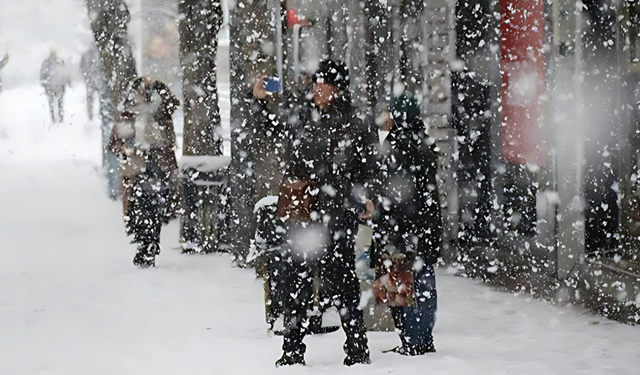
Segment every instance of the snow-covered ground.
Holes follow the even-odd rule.
[[[475,281],[447,275],[442,269],[438,274],[439,311],[435,332],[437,353],[415,358],[381,353],[400,342],[394,333],[369,332],[372,365],[349,368],[342,365],[342,332],[308,337],[307,367],[274,369],[274,362],[280,356],[281,337],[268,336],[264,319],[262,283],[251,270],[232,268],[227,255],[187,256],[174,249],[178,246],[178,226],[175,222],[164,228],[157,269],[137,270],[131,263],[135,250],[124,234],[120,204],[108,199],[101,165],[99,122],[86,120],[83,86],[77,82],[67,95],[66,118],[64,124],[50,125],[46,100],[36,81],[39,64],[48,52],[50,42],[56,42],[60,54],[74,69],[90,39],[83,2],[79,0],[0,1],[0,55],[8,48],[11,55],[10,63],[1,73],[6,89],[0,96],[0,375],[173,374],[391,374],[640,374],[640,328],[614,323],[573,307],[555,306],[521,295],[502,293]],[[228,114],[228,89],[221,88],[222,108]]]
[[[281,338],[268,336],[264,319],[262,283],[251,270],[232,268],[227,255],[186,256],[175,250],[178,245],[178,226],[175,222],[164,228],[157,269],[141,270],[130,264],[135,251],[123,232],[120,204],[107,199],[106,184],[100,166],[100,136],[98,123],[86,120],[82,87],[73,88],[68,96],[67,120],[62,124],[50,126],[44,98],[37,87],[6,90],[0,97],[0,323],[0,374],[142,374],[316,374],[331,373],[370,374],[637,374],[640,367],[640,328],[608,321],[572,307],[554,306],[528,297],[500,292],[475,281],[438,273],[439,311],[435,334],[437,353],[414,359],[381,352],[399,344],[395,333],[369,332],[373,365],[348,368],[342,365],[343,332],[308,337],[307,367],[274,369],[274,362],[280,354]]]

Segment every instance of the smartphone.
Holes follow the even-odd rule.
[[[264,81],[265,83],[265,90],[268,92],[273,92],[271,93],[280,92],[281,86],[280,79],[276,77],[266,77]]]

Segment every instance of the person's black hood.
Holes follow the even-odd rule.
[[[344,91],[348,90],[350,82],[349,72],[347,67],[343,62],[329,59],[320,61],[313,78],[313,82],[319,82],[333,85]]]
[[[397,127],[400,129],[419,130],[423,128],[423,123],[420,117],[420,109],[417,101],[411,92],[405,92],[398,96],[393,98],[390,108],[391,114],[392,114]]]

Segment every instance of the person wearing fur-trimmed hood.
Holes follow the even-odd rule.
[[[160,232],[162,225],[177,215],[181,203],[179,191],[178,170],[175,152],[176,137],[172,119],[173,112],[177,109],[179,102],[164,83],[147,77],[141,77],[134,80],[126,97],[122,114],[123,122],[115,123],[109,147],[112,151],[121,157],[121,163],[123,179],[123,210],[126,230],[138,247],[133,264],[143,268],[155,266],[155,256],[160,253]]]

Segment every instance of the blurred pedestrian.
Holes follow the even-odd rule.
[[[380,147],[380,195],[374,216],[376,244],[372,260],[381,270],[397,267],[395,277],[396,283],[409,282],[405,287],[411,293],[405,293],[402,298],[392,297],[388,299],[395,325],[399,333],[402,345],[391,351],[405,355],[419,355],[435,351],[432,334],[437,306],[437,297],[434,265],[440,256],[443,228],[436,178],[437,156],[432,139],[428,137],[417,102],[411,93],[405,93],[393,100],[390,112],[383,113],[383,130],[389,132]],[[381,288],[381,279],[389,277],[384,270],[374,284],[376,295]],[[402,277],[403,270],[407,270],[407,277]]]
[[[160,232],[163,225],[176,216],[180,205],[178,170],[175,152],[176,137],[171,116],[180,103],[172,94],[165,84],[147,77],[141,77],[134,80],[125,101],[122,115],[123,121],[114,125],[110,146],[111,150],[122,158],[124,184],[123,205],[126,233],[133,236],[133,242],[137,244],[137,252],[133,261],[134,265],[144,268],[155,266],[155,258],[160,252]]]
[[[58,57],[55,48],[52,48],[49,55],[42,64],[40,72],[40,80],[45,90],[49,106],[51,117],[53,123],[62,122],[64,117],[64,97],[66,86],[70,86],[70,79],[63,60]]]
[[[93,46],[88,50],[82,54],[80,62],[80,71],[86,84],[86,96],[87,112],[89,120],[93,120],[93,110],[94,94],[96,93],[100,94],[104,90],[105,80],[97,47]]]
[[[292,109],[286,116],[286,169],[277,204],[277,216],[284,222],[286,242],[279,255],[279,264],[285,290],[283,356],[276,362],[276,366],[303,364],[306,347],[303,340],[308,331],[307,307],[312,296],[314,275],[318,274],[322,289],[321,309],[334,305],[338,308],[343,328],[347,338],[344,347],[346,355],[344,365],[365,364],[371,363],[360,300],[360,285],[355,273],[354,243],[359,219],[368,218],[373,210],[373,203],[367,199],[367,189],[375,174],[374,147],[375,135],[354,116],[349,94],[349,73],[345,63],[323,59],[314,73],[312,94],[285,103],[282,107]],[[254,86],[253,96],[267,103],[279,90],[271,89],[268,93],[263,77]]]

